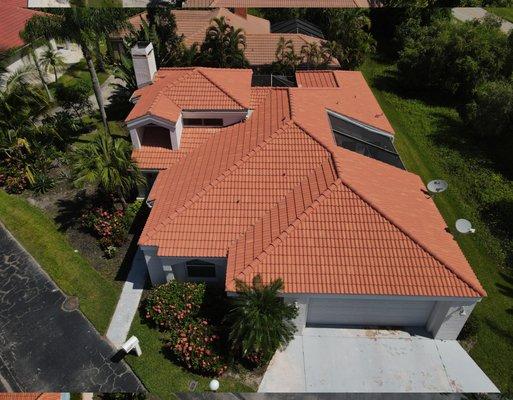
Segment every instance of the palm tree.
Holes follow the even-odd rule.
[[[294,74],[294,72],[298,66],[302,58],[296,54],[293,42],[289,39],[287,40],[282,36],[279,40],[277,46],[275,54],[276,60],[273,64],[273,69],[276,73],[285,74]]]
[[[52,69],[55,77],[55,83],[58,79],[58,70],[61,70],[65,65],[64,59],[58,52],[54,50],[49,46],[46,51],[41,55],[41,65],[46,73],[47,73],[50,68]]]
[[[223,68],[230,67],[245,67],[250,65],[245,57],[244,52],[246,45],[246,39],[242,29],[236,29],[227,23],[223,16],[212,20],[212,25],[207,29],[205,40],[201,47],[201,53],[204,65]]]
[[[78,187],[82,187],[87,183],[96,185],[107,194],[117,194],[124,208],[126,206],[126,198],[130,193],[134,189],[139,185],[144,185],[145,181],[144,177],[135,163],[131,158],[131,146],[124,138],[114,138],[109,134],[100,129],[94,136],[91,142],[87,144],[77,148],[73,161],[74,161],[73,173],[74,177],[74,184]]]
[[[297,308],[291,304],[285,304],[279,294],[283,289],[284,285],[281,279],[276,280],[266,285],[262,283],[261,277],[257,274],[254,278],[251,286],[239,281],[235,282],[238,295],[234,300],[233,305],[227,316],[227,321],[230,327],[229,340],[234,351],[239,351],[245,357],[256,355],[260,356],[264,362],[270,359],[274,353],[279,347],[287,344],[293,337],[295,326],[292,321],[298,314]]]
[[[109,129],[103,100],[99,82],[93,60],[93,54],[95,43],[99,34],[104,33],[105,34],[125,28],[127,25],[126,16],[123,9],[111,8],[72,7],[70,8],[62,9],[59,14],[35,15],[27,22],[24,34],[30,39],[34,40],[41,37],[58,40],[75,42],[79,45],[86,61],[91,78],[96,99],[98,103],[101,117],[103,122],[104,127],[108,133]]]
[[[49,99],[52,100],[52,96],[47,83],[36,52],[35,50],[41,43],[41,37],[31,37],[23,32],[20,35],[27,44],[27,45],[20,49],[21,54],[25,56],[29,56],[32,60],[36,69],[41,83]]]

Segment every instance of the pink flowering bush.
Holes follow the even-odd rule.
[[[197,319],[205,293],[205,285],[201,283],[197,284],[188,282],[179,282],[173,279],[173,281],[155,288],[147,299],[145,305],[145,318],[155,324],[160,330],[172,330],[181,329],[192,320]]]
[[[214,331],[213,327],[204,319],[201,318],[188,321],[185,325],[178,329],[170,330],[165,347],[169,349],[180,363],[190,370],[202,374],[213,376],[217,376],[221,375],[227,370],[227,366],[222,360],[218,353],[217,349],[219,345],[219,337]]]
[[[88,210],[82,215],[81,222],[82,227],[92,232],[99,239],[100,245],[104,250],[110,247],[118,247],[122,245],[126,239],[127,235],[127,229],[125,221],[125,214],[123,210],[106,210],[101,207],[97,207]]]
[[[201,283],[179,282],[175,280],[155,288],[145,302],[143,313],[145,318],[165,333],[165,346],[173,355],[176,360],[190,370],[210,376],[220,375],[226,371],[227,367],[219,355],[219,337],[210,323],[199,315],[204,299],[206,287]]]

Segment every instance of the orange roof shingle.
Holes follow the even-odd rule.
[[[376,1],[362,0],[280,0],[187,0],[182,7],[191,8],[238,7],[259,8],[344,8],[365,7],[376,6],[380,4]]]
[[[249,282],[258,273],[267,281],[281,277],[285,282],[285,292],[305,293],[477,297],[486,294],[454,239],[446,230],[446,225],[431,198],[425,195],[423,182],[416,175],[339,147],[335,143],[327,115],[330,110],[393,135],[393,130],[360,72],[319,71],[315,73],[298,73],[298,81],[305,83],[299,88],[249,88],[244,97],[255,111],[243,122],[225,128],[184,130],[181,147],[158,176],[149,197],[154,204],[138,244],[145,246],[156,246],[159,256],[192,257],[228,257],[226,290],[234,290],[235,278]]]
[[[0,51],[4,51],[20,47],[26,45],[20,35],[20,34],[24,29],[27,22],[34,15],[42,14],[41,12],[25,8],[20,6],[21,2],[15,1],[8,1],[10,2],[0,4]]]

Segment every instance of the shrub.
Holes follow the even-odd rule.
[[[438,20],[429,26],[418,29],[419,33],[406,41],[404,49],[399,53],[398,68],[401,80],[405,88],[428,90],[443,96],[455,96],[460,99],[468,99],[476,86],[483,81],[501,78],[506,70],[509,51],[507,36],[501,32],[497,22],[492,19],[487,19],[482,22],[475,21],[456,24],[449,20]]]
[[[201,283],[179,282],[173,279],[173,281],[155,288],[147,299],[145,305],[145,314],[146,318],[162,330],[172,330],[183,329],[192,321],[197,319],[205,293],[205,285]]]
[[[233,305],[227,317],[227,321],[230,327],[229,339],[233,350],[239,353],[244,358],[260,365],[268,361],[279,347],[285,345],[291,340],[296,329],[293,320],[297,315],[298,311],[295,305],[285,303],[279,293],[284,287],[283,281],[279,279],[265,285],[258,274],[254,278],[251,286],[239,281],[235,282],[238,295],[233,301]]]
[[[474,91],[472,101],[466,106],[462,116],[464,120],[471,130],[478,136],[483,137],[504,138],[511,135],[511,127],[513,123],[513,83],[510,81],[490,81],[479,85]]]
[[[79,119],[81,117],[81,113],[90,109],[92,105],[89,99],[89,94],[92,88],[90,84],[83,80],[76,80],[72,85],[57,84],[56,87],[55,94],[59,104],[66,110],[72,110]]]
[[[128,205],[125,210],[125,214],[124,223],[127,230],[128,231],[129,230],[139,211],[143,204],[143,200],[139,199],[134,202]]]
[[[55,181],[50,177],[46,174],[42,173],[37,173],[34,178],[34,182],[32,183],[31,188],[35,194],[43,194],[47,192],[55,187]]]
[[[222,361],[216,350],[219,340],[219,336],[215,334],[214,330],[207,320],[193,318],[179,328],[170,330],[167,340],[166,347],[172,352],[179,362],[183,364],[186,368],[199,373],[209,375],[220,375],[226,371],[227,367]]]
[[[111,247],[118,247],[122,245],[126,239],[127,233],[125,222],[125,214],[123,210],[106,210],[100,206],[95,208],[89,209],[82,215],[81,222],[81,226],[91,232],[97,237],[99,238],[100,246],[105,250]]]

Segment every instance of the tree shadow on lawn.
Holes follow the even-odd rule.
[[[138,241],[143,230],[150,211],[144,202],[135,217],[128,233],[133,235],[132,239],[130,243],[115,277],[115,280],[120,281],[126,281],[134,259],[138,250]],[[147,278],[144,289],[148,289],[152,286]]]

